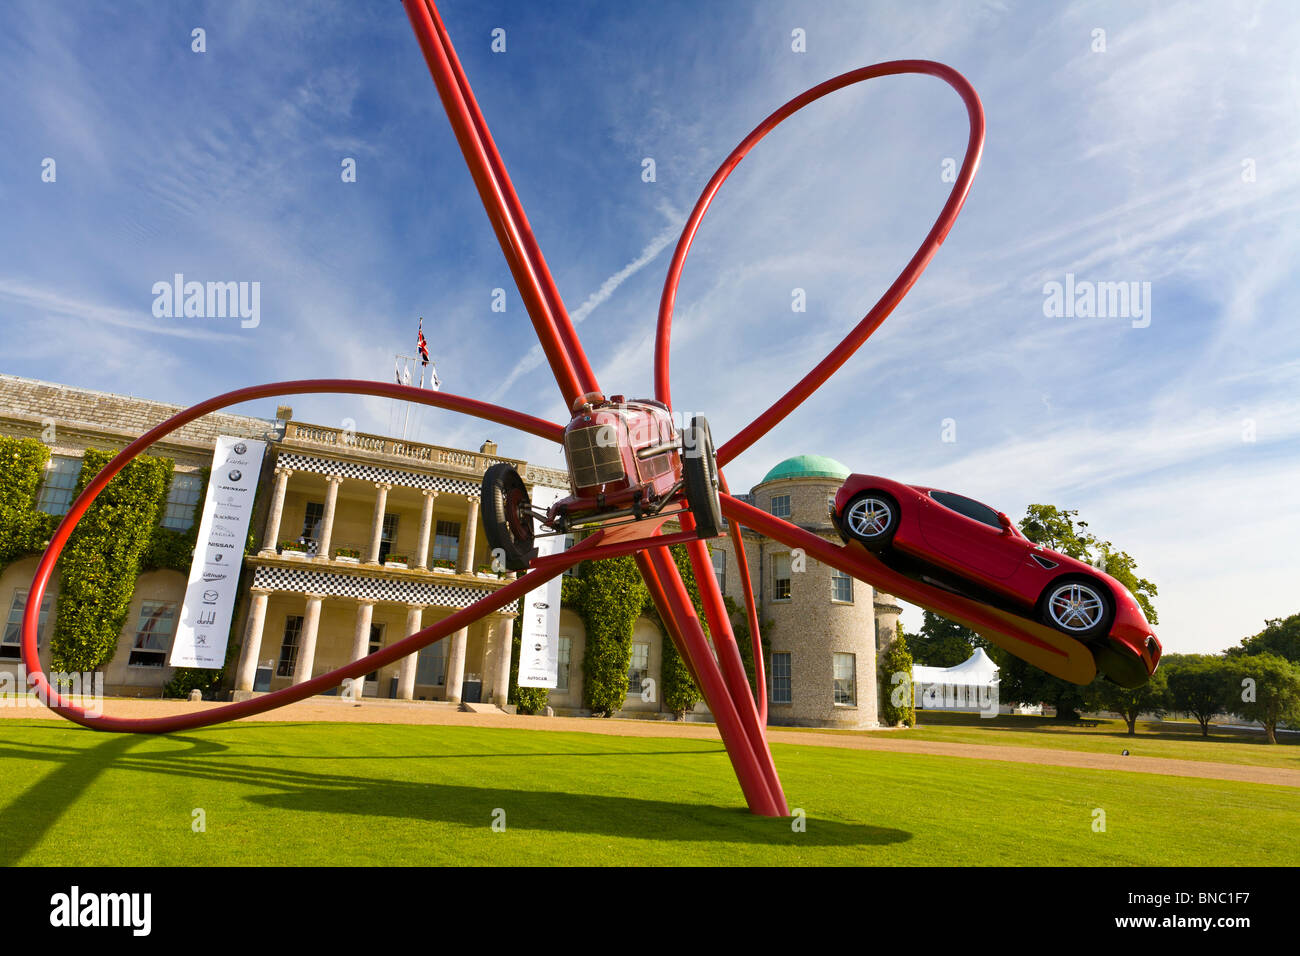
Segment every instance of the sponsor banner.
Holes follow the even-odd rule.
[[[556,688],[558,681],[558,635],[562,586],[562,576],[558,576],[524,596],[520,608],[521,644],[518,678],[518,686]],[[566,495],[566,491],[535,485],[531,495],[533,505],[540,510],[546,510],[555,502]],[[540,558],[564,551],[564,535],[554,535],[536,539]]]
[[[247,532],[252,513],[253,502],[266,445],[264,441],[222,436],[216,442],[211,472],[197,535],[193,561],[169,662],[173,666],[220,669],[224,663]]]

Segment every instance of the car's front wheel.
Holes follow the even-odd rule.
[[[1086,577],[1061,579],[1053,582],[1043,594],[1040,603],[1040,614],[1045,624],[1084,641],[1100,639],[1108,633],[1111,610],[1103,589],[1099,584]]]
[[[887,548],[897,530],[900,518],[899,506],[893,497],[882,492],[872,490],[862,493],[851,500],[845,508],[841,520],[842,528],[851,538],[860,542],[870,550],[879,552]]]

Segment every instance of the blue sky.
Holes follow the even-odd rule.
[[[962,70],[981,94],[989,125],[984,160],[963,214],[926,274],[880,332],[817,395],[728,468],[732,487],[749,488],[776,461],[798,452],[829,454],[856,470],[962,491],[1018,516],[1031,501],[1078,509],[1094,530],[1134,556],[1159,589],[1160,631],[1168,651],[1217,650],[1300,608],[1292,544],[1300,531],[1300,501],[1293,492],[1300,449],[1300,297],[1293,267],[1300,244],[1300,10],[1290,3],[517,3],[445,1],[442,14],[602,384],[611,392],[650,394],[654,319],[663,278],[682,220],[719,161],[771,109],[824,78],[883,59],[933,58]],[[0,371],[186,404],[247,384],[303,377],[390,378],[395,350],[410,351],[420,314],[446,389],[564,420],[564,412],[401,7],[395,2],[6,3],[0,45]],[[933,78],[900,76],[856,86],[808,107],[761,143],[722,190],[697,239],[679,294],[674,340],[674,403],[707,414],[723,440],[805,372],[867,310],[911,255],[947,195],[941,164],[964,149],[965,113],[953,91]],[[179,272],[195,280],[261,282],[261,321],[154,318],[152,285]],[[1150,321],[1044,316],[1045,282],[1150,282]],[[418,417],[422,440],[472,447],[492,436],[507,454],[558,464],[545,442],[429,409]],[[393,415],[387,400],[296,397],[296,418],[385,432]],[[342,158],[356,159],[357,182],[341,182]],[[490,310],[495,287],[507,288],[507,312]],[[806,290],[807,312],[791,313],[793,288]],[[206,53],[191,52],[193,28],[206,30]],[[490,52],[495,27],[506,30],[506,53]],[[656,182],[641,181],[643,158],[655,159]],[[791,51],[793,29],[806,31],[806,53]],[[44,158],[56,160],[56,181],[41,182]],[[955,421],[956,441],[942,441],[944,419]],[[270,417],[272,401],[242,409]]]

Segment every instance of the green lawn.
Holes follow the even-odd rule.
[[[1133,755],[1295,769],[1300,769],[1300,742],[1295,735],[1280,735],[1281,744],[1269,745],[1262,732],[1246,732],[1212,728],[1208,739],[1201,737],[1199,725],[1194,722],[1138,722],[1136,736],[1128,736],[1126,723],[1117,719],[1087,718],[1075,723],[1059,724],[1050,718],[1004,715],[984,720],[977,715],[920,711],[917,727],[904,731],[851,731],[792,728],[817,733],[898,736],[902,739],[971,744],[1008,745],[1114,754],[1126,749]]]
[[[326,723],[244,723],[166,737],[98,734],[57,722],[12,720],[0,724],[0,858],[6,865],[526,864],[1041,864],[1300,865],[1300,790],[1275,786],[794,745],[773,748],[791,804],[806,811],[806,833],[793,832],[789,821],[756,818],[745,811],[725,753],[711,741],[484,728]],[[207,832],[192,832],[194,809],[204,810]],[[1106,811],[1106,833],[1092,832],[1096,808]],[[505,811],[505,832],[491,829],[496,809]]]

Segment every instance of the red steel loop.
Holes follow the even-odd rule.
[[[752,148],[786,118],[825,95],[859,82],[888,75],[925,74],[943,79],[960,94],[966,106],[971,127],[963,163],[945,205],[922,244],[892,284],[853,330],[810,372],[763,413],[717,450],[719,468],[732,460],[793,411],[848,360],[889,315],[915,283],[941,245],[964,204],[979,163],[985,135],[984,113],[976,91],[959,72],[943,64],[925,60],[898,60],[872,65],[839,75],[809,89],[770,114],[728,156],[705,187],[679,239],[663,288],[658,318],[654,369],[656,398],[671,407],[669,364],[672,314],[683,267],[696,232],[717,191]]]
[[[393,397],[457,411],[521,429],[560,442],[563,429],[556,424],[473,399],[401,385],[366,381],[325,379],[283,382],[239,389],[205,401],[176,414],[127,446],[95,476],[71,507],[56,530],[37,567],[22,624],[22,656],[30,685],[52,710],[83,726],[104,731],[167,733],[196,728],[263,712],[306,698],[407,656],[529,592],[588,556],[581,544],[565,552],[564,559],[529,573],[441,621],[375,653],[333,671],[267,695],[195,713],[158,718],[136,719],[93,716],[52,690],[41,667],[37,645],[39,609],[54,568],[72,532],[89,507],[120,470],[159,439],[207,413],[262,397],[321,392],[335,392]]]

